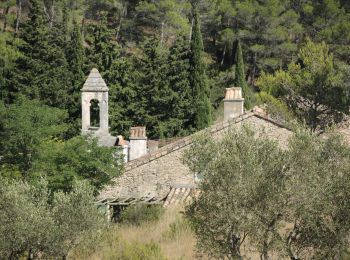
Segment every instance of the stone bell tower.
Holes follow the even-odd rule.
[[[85,135],[90,134],[96,136],[96,137],[109,136],[108,113],[108,92],[109,90],[105,82],[96,68],[91,70],[91,71],[86,81],[81,90],[82,94],[82,134]],[[98,115],[97,115],[99,123],[95,125],[92,124],[92,114],[91,107],[92,103],[97,104]]]

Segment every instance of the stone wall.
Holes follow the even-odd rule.
[[[136,197],[163,197],[170,191],[170,187],[174,185],[191,185],[195,184],[194,176],[182,162],[182,154],[185,149],[189,149],[193,138],[190,136],[163,147],[155,152],[136,160],[132,161],[127,164],[123,175],[115,179],[116,183],[112,186],[106,188],[100,195],[100,199],[123,197],[127,197],[131,196]],[[255,129],[257,133],[265,132],[271,138],[277,140],[282,147],[286,147],[289,136],[293,133],[290,130],[275,122],[264,115],[256,112],[249,112],[228,122],[220,123],[213,126],[205,130],[211,132],[215,138],[220,138],[231,127],[239,127],[246,124]]]

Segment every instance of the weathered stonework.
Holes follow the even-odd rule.
[[[188,185],[195,185],[195,177],[182,162],[183,153],[186,149],[190,149],[193,136],[189,136],[163,147],[156,151],[131,162],[127,163],[124,173],[119,177],[114,180],[115,184],[106,188],[100,195],[100,199],[111,199],[121,197],[164,197],[170,190],[171,186]],[[266,115],[258,111],[252,111],[225,122],[217,124],[202,131],[208,131],[216,138],[221,138],[226,131],[232,127],[240,127],[244,124],[248,125],[258,133],[264,132],[268,137],[277,141],[282,147],[286,147],[289,138],[292,133],[290,130],[267,117]]]
[[[91,130],[90,113],[91,100],[97,100],[99,103],[100,114],[99,116],[100,120],[99,127],[96,132],[100,135],[109,135],[108,118],[108,88],[97,69],[92,69],[89,76],[81,90],[82,94],[82,134],[89,134],[95,132]]]

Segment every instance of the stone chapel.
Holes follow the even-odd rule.
[[[192,196],[196,196],[198,193],[196,176],[183,164],[182,157],[183,151],[191,148],[193,135],[182,138],[157,149],[151,141],[147,139],[146,127],[131,127],[130,132],[130,141],[125,141],[122,136],[115,137],[110,135],[108,123],[108,88],[97,69],[93,69],[87,79],[82,89],[82,134],[97,137],[100,145],[105,146],[118,146],[122,147],[125,159],[125,168],[123,174],[113,180],[114,184],[105,188],[98,197],[99,203],[105,205],[111,213],[111,217],[123,207],[135,203],[160,204],[167,206],[185,202]],[[210,133],[216,138],[221,138],[226,131],[232,127],[238,128],[245,124],[250,125],[257,133],[262,132],[266,133],[269,137],[278,141],[280,145],[285,146],[289,137],[292,133],[290,129],[269,117],[262,109],[258,108],[248,111],[244,111],[244,101],[241,88],[226,88],[224,101],[224,120],[203,130]],[[98,103],[98,123],[93,125],[91,119],[93,102]]]

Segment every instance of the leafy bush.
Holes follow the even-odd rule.
[[[164,212],[164,208],[160,205],[150,205],[140,204],[136,204],[128,207],[121,213],[121,222],[125,224],[136,225],[138,226],[145,222],[158,221],[161,216]]]

